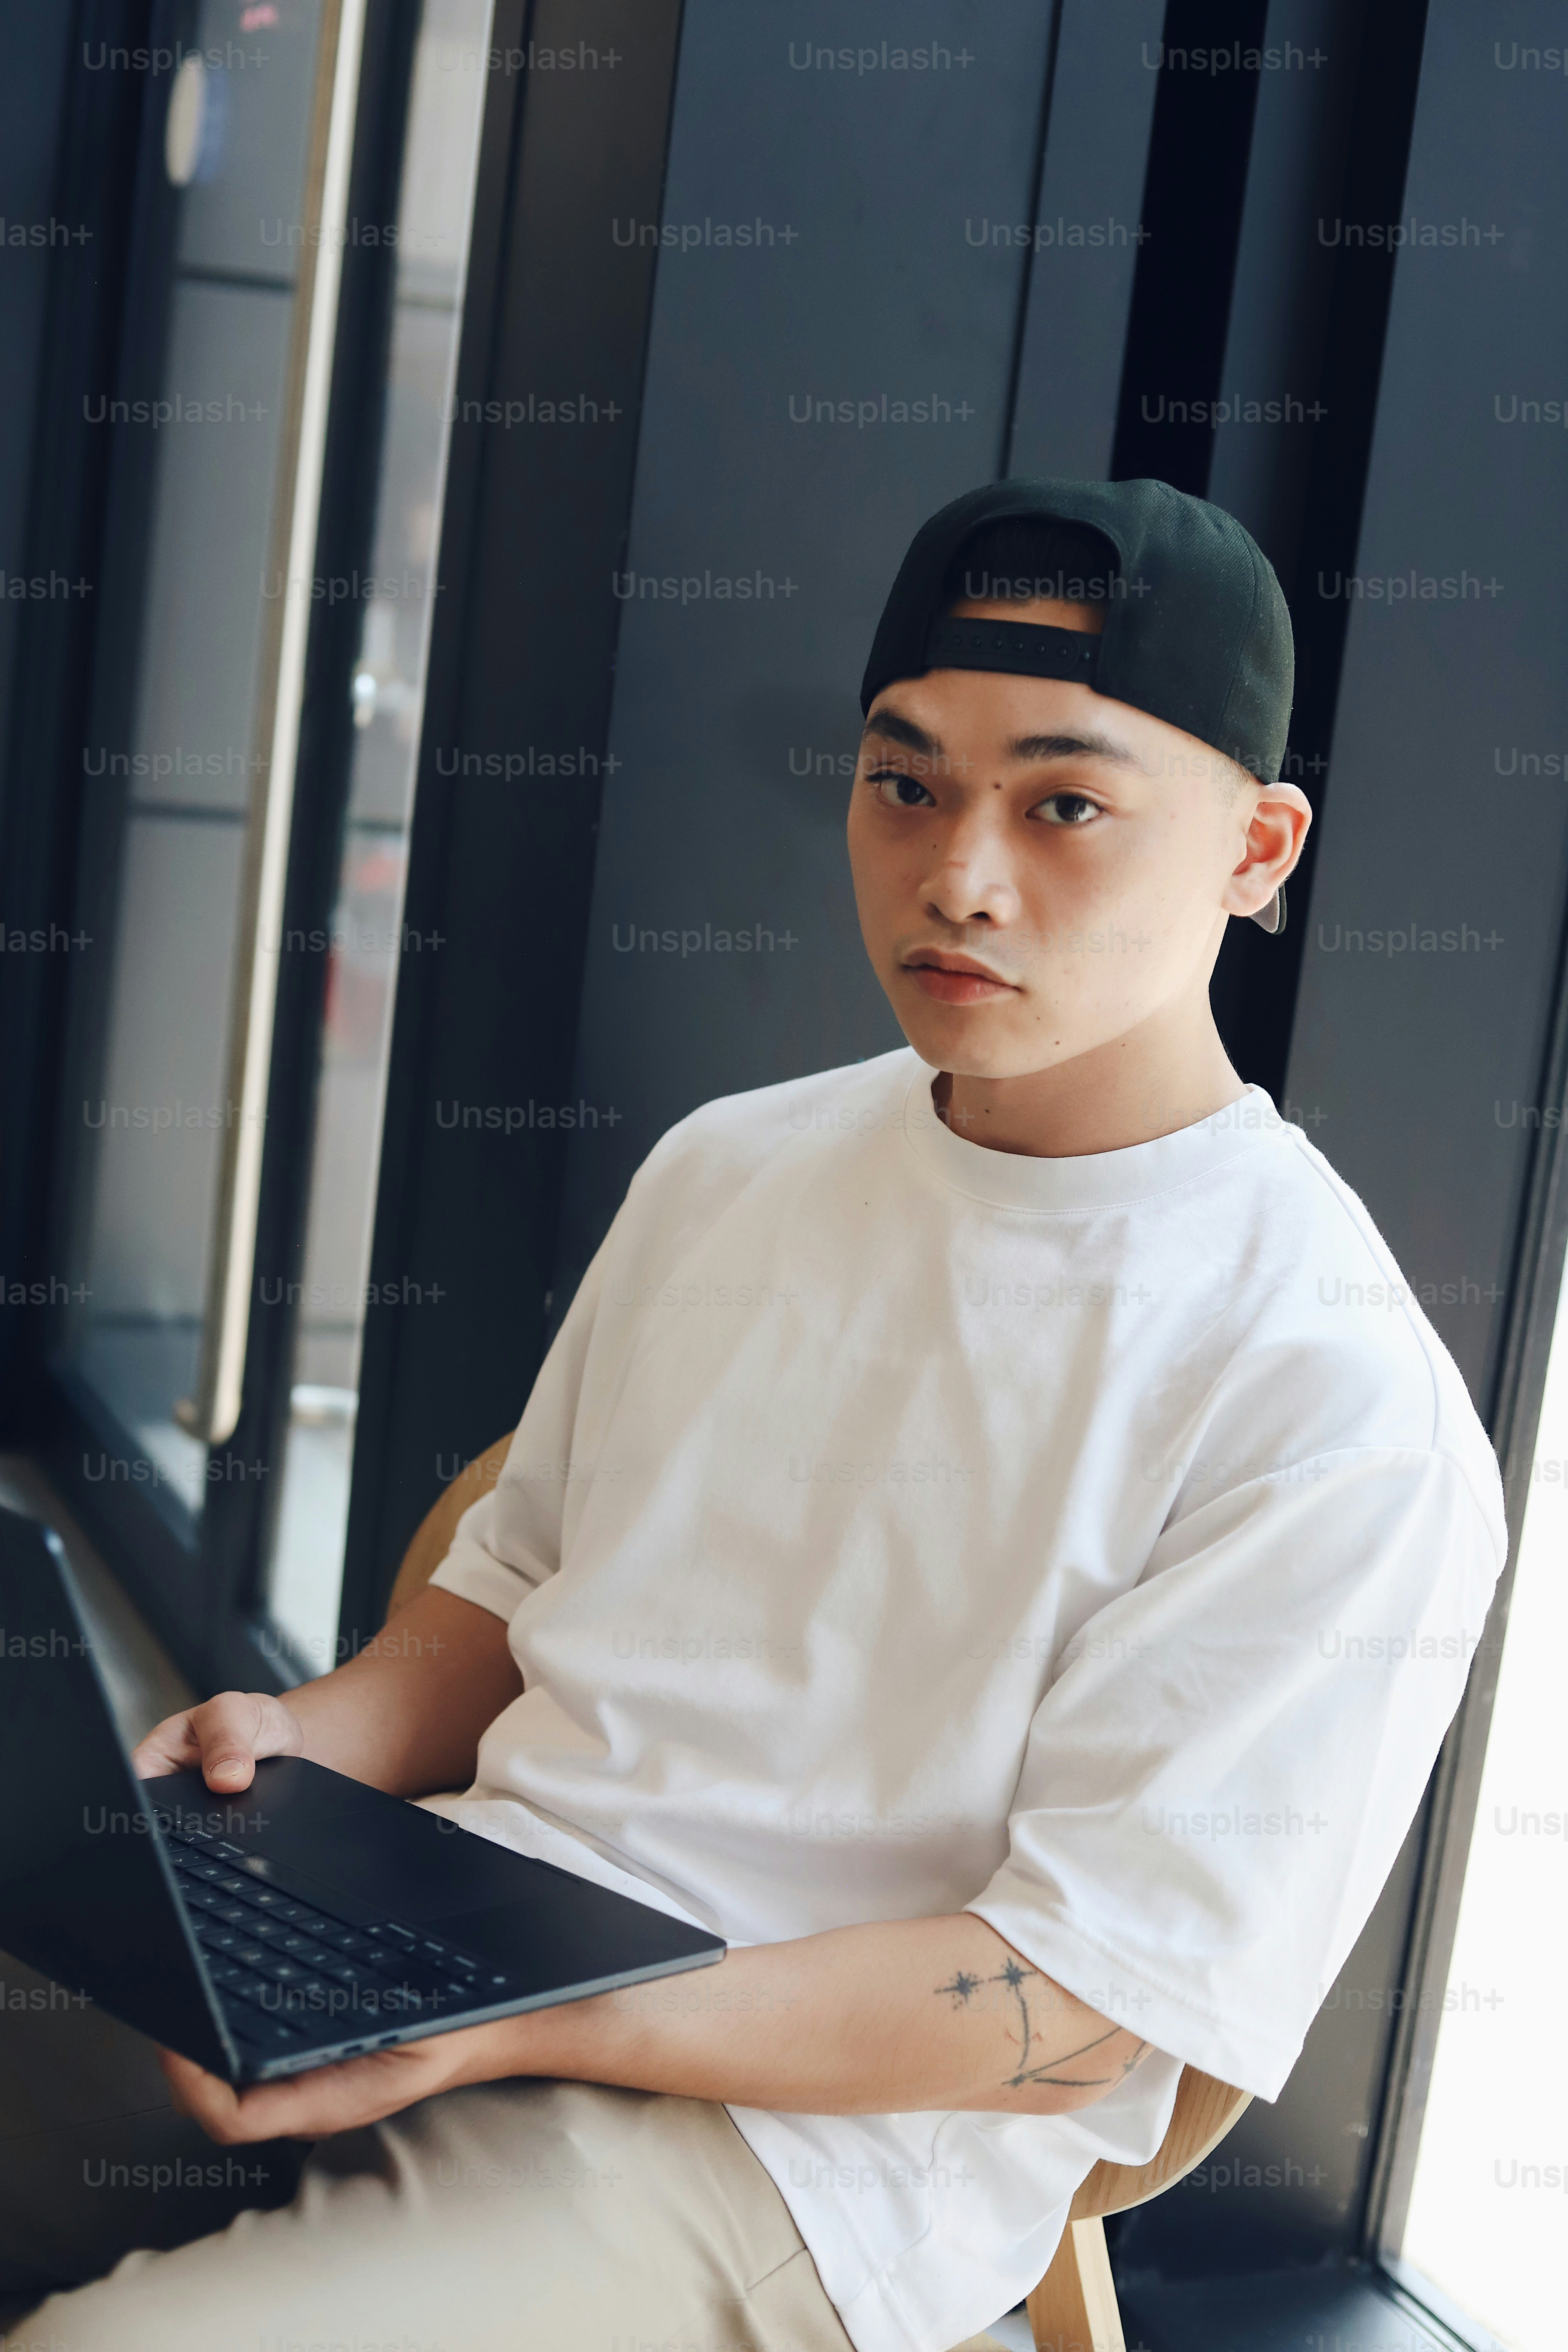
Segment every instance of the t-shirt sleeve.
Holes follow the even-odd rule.
[[[1311,2021],[1371,1911],[1417,1808],[1439,1745],[1459,1699],[1502,1558],[1500,1490],[1479,1496],[1458,1464],[1441,1453],[1359,1447],[1331,1453],[1208,1498],[1166,1528],[1141,1580],[1079,1630],[1032,1722],[1011,1822],[1009,1856],[970,1908],[1065,1988],[1169,2053],[1266,2099],[1279,2095]]]
[[[541,1368],[495,1486],[472,1505],[459,1519],[452,1546],[429,1581],[510,1620],[521,1602],[560,1567],[566,1500],[573,1476],[585,1475],[587,1466],[574,1461],[574,1437],[584,1369],[598,1308],[605,1253],[603,1245],[587,1270]]]

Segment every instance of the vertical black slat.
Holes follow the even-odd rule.
[[[521,84],[516,117],[496,91],[486,125],[458,394],[460,402],[585,394],[623,412],[613,430],[568,441],[484,420],[455,423],[410,866],[407,922],[446,943],[400,974],[372,1272],[373,1297],[419,1295],[421,1304],[369,1310],[341,1625],[351,1642],[374,1626],[400,1549],[458,1454],[476,1452],[519,1413],[540,1356],[563,1164],[561,1135],[441,1134],[437,1104],[561,1103],[570,1085],[598,799],[597,778],[540,782],[445,773],[456,748],[478,759],[605,745],[618,612],[611,582],[624,552],[654,268],[651,247],[615,244],[614,221],[658,219],[680,13],[678,0],[587,8],[581,0],[540,0],[526,26],[535,48],[586,47],[601,62],[569,73],[535,71]],[[491,46],[521,45],[521,11],[500,11]]]
[[[1313,430],[1295,556],[1280,578],[1293,615],[1298,673],[1287,772],[1306,792],[1318,817],[1288,893],[1289,918],[1286,933],[1274,940],[1247,923],[1231,924],[1215,975],[1213,999],[1226,1046],[1242,1075],[1281,1099],[1309,924],[1349,604],[1316,595],[1318,573],[1353,572],[1376,415],[1378,387],[1393,287],[1394,256],[1391,248],[1340,246],[1332,249],[1332,276],[1316,394],[1327,414]],[[1427,13],[1427,0],[1370,0],[1360,16],[1360,43],[1343,183],[1327,214],[1298,221],[1292,233],[1306,238],[1332,234],[1331,218],[1360,224],[1391,223],[1401,218]],[[1322,1106],[1313,1097],[1290,1107],[1320,1136]]]
[[[1338,247],[1321,395],[1328,414],[1314,440],[1299,560],[1289,585],[1298,620],[1298,678],[1292,742],[1328,751],[1348,605],[1320,612],[1306,592],[1321,569],[1352,570],[1360,534],[1396,257],[1390,248]],[[1373,0],[1362,17],[1362,47],[1340,216],[1348,223],[1379,224],[1401,218],[1427,20],[1427,0]]]
[[[1268,0],[1169,0],[1142,218],[1150,235],[1139,252],[1110,478],[1155,477],[1198,496],[1206,490],[1214,429],[1208,420],[1220,382],[1259,71],[1245,58],[1264,42]],[[1215,68],[1215,54],[1236,59]]]
[[[298,1307],[288,1304],[288,1282],[303,1273],[329,958],[321,951],[279,952],[273,1049],[242,1411],[229,1444],[215,1451],[216,1477],[203,1517],[203,1547],[215,1604],[207,1681],[283,1686],[297,1676],[276,1634],[263,1634],[259,1587],[274,1538],[282,1489]],[[373,555],[397,261],[395,244],[364,232],[395,225],[421,0],[380,0],[366,17],[346,215],[360,231],[344,245],[313,576],[347,582],[369,573]],[[308,642],[282,933],[328,936],[335,899],[355,741],[350,682],[363,621],[363,602],[346,596],[316,604]]]
[[[79,810],[82,724],[104,596],[104,518],[110,456],[108,432],[85,423],[83,403],[116,381],[121,331],[131,320],[124,299],[145,90],[132,75],[82,68],[89,45],[134,46],[149,39],[151,11],[144,0],[84,0],[71,14],[51,203],[52,216],[85,232],[82,244],[51,247],[32,416],[29,494],[20,567],[25,577],[86,583],[83,593],[29,599],[18,608],[0,824],[0,922],[18,929],[81,933],[70,875]],[[104,951],[96,937],[90,949],[0,958],[0,1089],[5,1150],[0,1153],[0,1276],[43,1287],[42,1299],[0,1297],[0,1420],[13,1437],[37,1433],[40,1402],[39,1362],[48,1315],[50,1278],[63,1279],[63,1262],[51,1216],[61,1045],[72,960]]]
[[[1366,17],[1365,0],[1269,0],[1265,58],[1254,119],[1207,496],[1242,521],[1264,548],[1288,592],[1297,574],[1311,458],[1328,418],[1321,394],[1338,250],[1330,225],[1342,205]]]

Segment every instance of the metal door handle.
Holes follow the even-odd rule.
[[[173,1408],[180,1425],[208,1446],[226,1444],[239,1419],[247,1339],[283,908],[293,803],[314,552],[366,0],[324,0],[307,167],[302,236],[268,555],[270,576],[281,578],[281,592],[266,618],[259,668],[256,747],[241,894],[235,999],[230,1027],[219,1181],[195,1395]]]

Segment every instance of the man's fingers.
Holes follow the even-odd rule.
[[[251,1786],[256,1759],[271,1755],[300,1753],[303,1743],[299,1721],[282,1701],[267,1694],[226,1692],[196,1707],[165,1719],[150,1732],[136,1749],[132,1760],[140,1778],[151,1779],[200,1765],[208,1788],[225,1794],[237,1794]]]
[[[240,2101],[231,2086],[179,2053],[160,2047],[157,2055],[171,2087],[172,2103],[178,2112],[195,2121],[212,2137],[222,2143],[226,2137],[226,2128],[237,2118]]]
[[[302,1744],[299,1723],[283,1703],[268,1695],[230,1692],[223,1694],[193,1711],[191,1721],[199,1747],[202,1767],[207,1787],[226,1794],[238,1793],[251,1785],[256,1759],[280,1753],[298,1753]]]
[[[421,2044],[343,2061],[280,2082],[253,2085],[240,2092],[177,2053],[160,2048],[158,2057],[171,2086],[173,2104],[221,2146],[240,2145],[280,2137],[320,2138],[371,2123],[446,2086],[451,2069],[444,2054]]]
[[[232,1792],[242,1790],[249,1786],[254,1778],[255,1759],[250,1751],[237,1748],[203,1753],[204,1776],[208,1788]]]
[[[134,1772],[142,1779],[160,1778],[200,1762],[200,1744],[191,1727],[190,1715],[186,1713],[161,1721],[134,1748],[132,1760]]]
[[[289,2136],[316,2137],[318,2132],[300,2128],[300,2118],[309,2103],[311,2077],[272,2084],[253,2085],[242,2092],[178,2053],[160,2048],[159,2058],[171,2086],[172,2102],[177,2111],[196,2122],[209,2138],[222,2146],[239,2145]]]
[[[157,2053],[171,2087],[172,2102],[176,2110],[196,2123],[210,2139],[222,2146],[241,2145],[289,2135],[289,2124],[279,2117],[299,2102],[289,2096],[300,2087],[294,2083],[256,2086],[242,2092],[178,2053],[161,2048]]]

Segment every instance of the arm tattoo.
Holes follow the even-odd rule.
[[[1121,2032],[1113,2025],[1077,2048],[1047,2060],[1030,2063],[1036,2039],[1025,1990],[1029,1979],[1042,1974],[1010,1956],[1000,1971],[984,1978],[960,1969],[948,1982],[935,1989],[938,1997],[947,1995],[954,2007],[968,2007],[985,1986],[1004,1986],[1016,2004],[1021,2048],[1016,2070],[1005,2079],[1005,2087],[1017,2088],[1035,2084],[1078,2087],[1105,2087],[1125,2078],[1145,2055],[1150,2045],[1141,2040],[1119,2064],[1105,2053],[1098,2061],[1089,2058]],[[1115,2068],[1105,2073],[1061,2072],[1081,2060]]]

